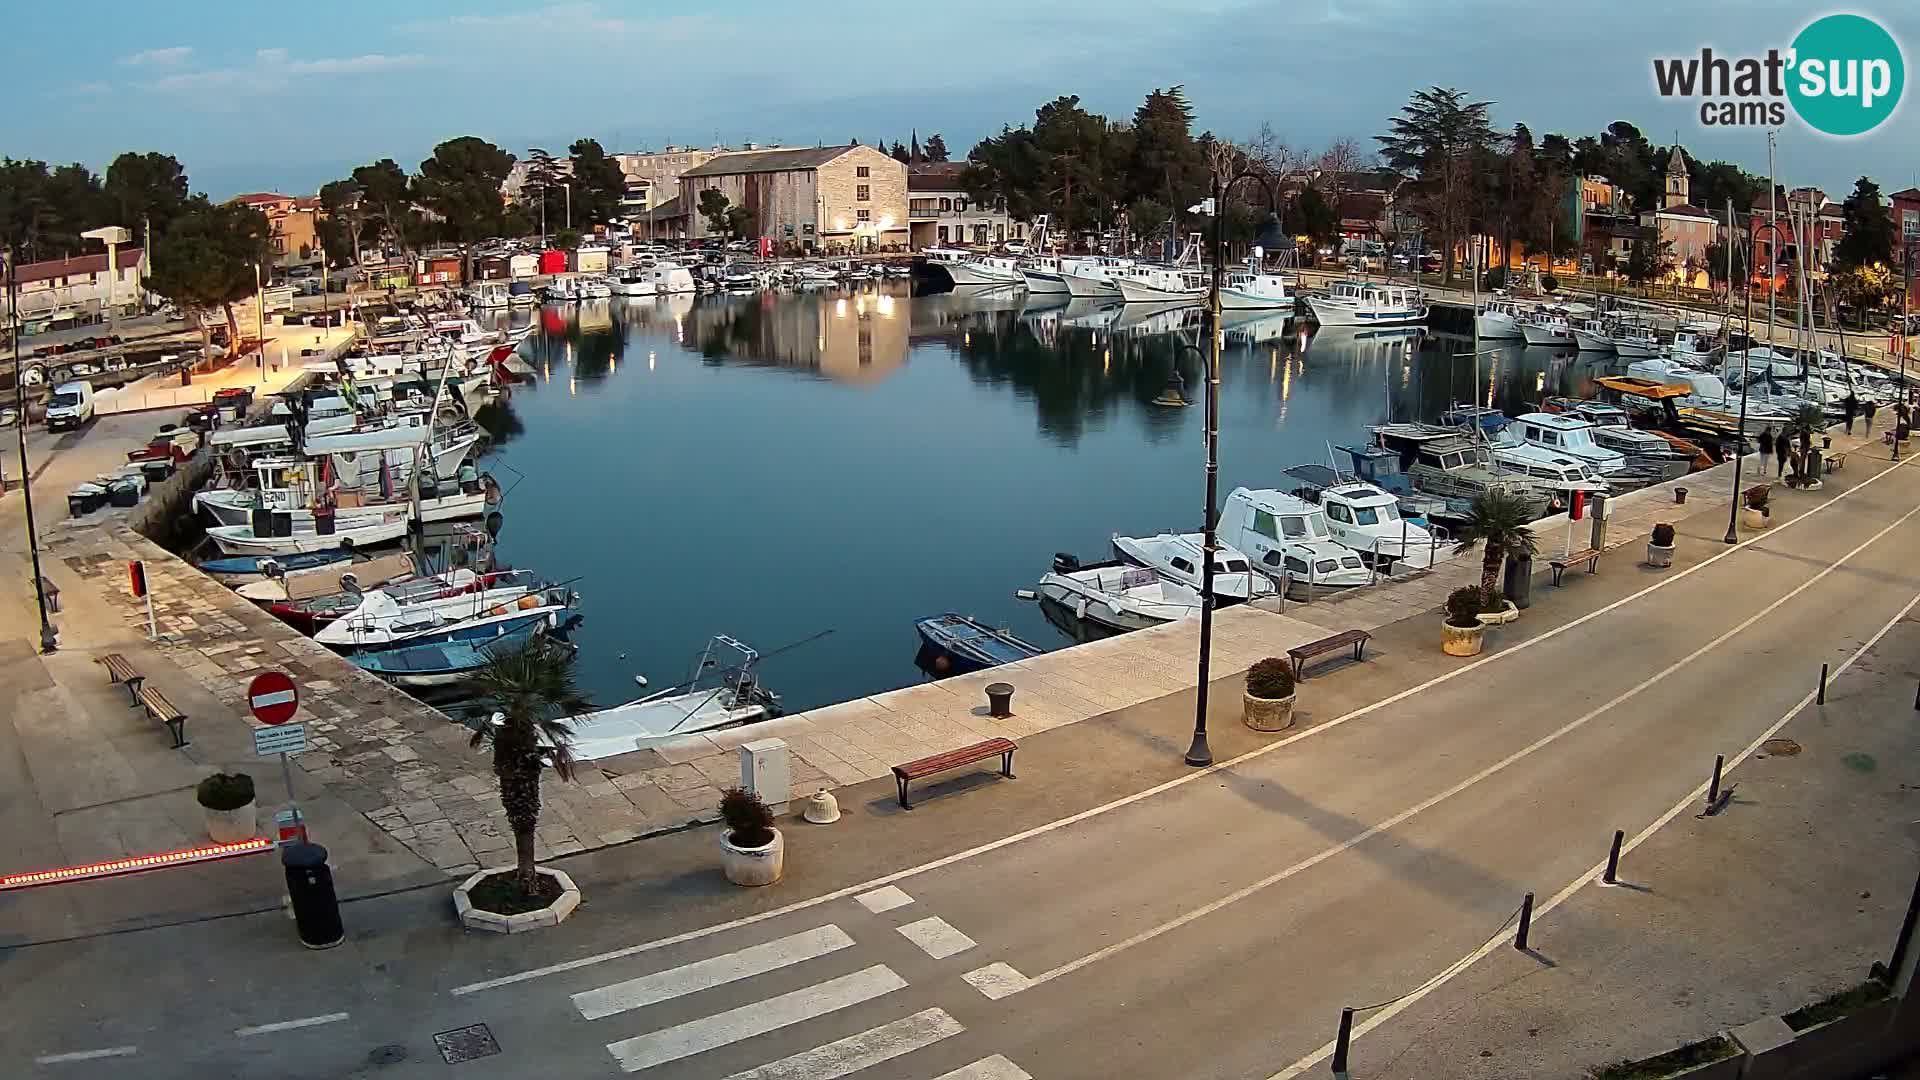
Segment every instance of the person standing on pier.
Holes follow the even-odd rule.
[[[1864,435],[1871,438],[1873,421],[1878,407],[1877,401],[1870,398],[1863,404]]]
[[[1856,395],[1850,391],[1843,403],[1843,414],[1846,434],[1850,436],[1853,434],[1853,426],[1860,407],[1860,402]]]
[[[1775,438],[1773,430],[1770,426],[1763,429],[1758,438],[1758,451],[1760,459],[1760,467],[1764,470],[1769,458],[1773,457],[1775,446]]]
[[[1783,428],[1776,440],[1776,452],[1778,461],[1776,477],[1783,477],[1792,452],[1792,437],[1790,431]]]

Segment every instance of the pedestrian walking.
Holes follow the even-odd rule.
[[[1871,437],[1873,422],[1878,406],[1876,401],[1869,399],[1863,405],[1864,432],[1865,436]]]
[[[1792,441],[1790,433],[1783,429],[1776,441],[1776,450],[1778,462],[1776,473],[1777,477],[1783,477],[1792,451]]]
[[[1852,436],[1854,422],[1860,407],[1860,403],[1857,397],[1853,392],[1849,392],[1843,403],[1843,414],[1846,434]]]
[[[1770,426],[1763,429],[1758,438],[1758,450],[1761,461],[1761,468],[1764,469],[1769,459],[1773,457],[1775,446],[1775,438],[1773,430]]]

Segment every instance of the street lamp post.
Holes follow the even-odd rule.
[[[10,248],[5,257],[6,273],[7,307],[12,339],[21,489],[23,496],[35,595],[39,614],[41,652],[48,655],[56,651],[57,637],[49,619],[45,583],[41,570],[31,489],[32,476],[27,459],[27,431],[29,420],[25,398],[20,341],[22,329],[18,311],[18,298],[14,253]]]

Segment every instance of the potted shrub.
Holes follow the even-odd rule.
[[[1672,524],[1663,522],[1654,525],[1647,549],[1647,565],[1656,568],[1666,568],[1671,566],[1673,555],[1673,547],[1675,532]]]
[[[196,799],[204,809],[208,835],[215,843],[232,843],[253,838],[257,832],[255,786],[250,775],[243,773],[222,773],[209,775],[196,787]]]
[[[784,872],[784,841],[781,833],[773,824],[773,813],[757,794],[736,787],[725,792],[720,805],[723,827],[720,840],[725,875],[732,883],[745,886],[765,886],[777,882]]]
[[[1447,655],[1462,656],[1474,656],[1482,651],[1485,627],[1477,617],[1486,610],[1486,593],[1481,587],[1465,586],[1451,592],[1446,604],[1447,615],[1443,622],[1443,650]]]
[[[1536,553],[1537,541],[1528,527],[1530,516],[1528,503],[1518,495],[1506,489],[1500,488],[1485,492],[1474,499],[1467,517],[1455,534],[1457,554],[1465,554],[1477,545],[1483,545],[1481,587],[1483,599],[1500,597],[1498,585],[1503,563],[1509,558],[1530,557]],[[1501,605],[1484,603],[1479,611],[1505,615]],[[1510,621],[1518,616],[1517,608],[1512,608],[1512,615],[1499,621]],[[1457,655],[1471,655],[1479,651],[1477,645],[1472,652]]]
[[[1742,524],[1749,529],[1760,530],[1770,527],[1770,510],[1769,501],[1770,489],[1768,485],[1759,485],[1746,491],[1743,495]]]
[[[1295,698],[1295,681],[1290,660],[1270,657],[1258,662],[1247,672],[1243,702],[1243,721],[1250,729],[1269,732],[1284,730],[1292,725],[1292,711]]]

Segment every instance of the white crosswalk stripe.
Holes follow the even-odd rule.
[[[974,947],[976,943],[969,937],[936,915],[897,927],[897,931],[934,959],[943,959]]]
[[[931,1008],[890,1023],[735,1074],[726,1080],[834,1080],[926,1047],[966,1029],[943,1009]]]
[[[829,925],[745,949],[573,995],[572,1001],[583,1017],[592,1020],[643,1007],[784,968],[853,946],[855,941],[836,925]]]
[[[623,1071],[634,1072],[704,1052],[840,1010],[879,997],[907,986],[906,980],[884,965],[877,965],[795,991],[632,1038],[607,1044],[607,1048]]]
[[[1002,1055],[996,1054],[942,1075],[935,1080],[1032,1080],[1031,1075]]]

